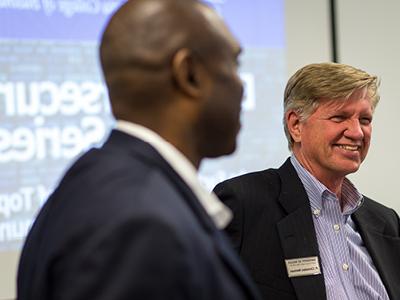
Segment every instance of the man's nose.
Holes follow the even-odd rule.
[[[346,137],[356,140],[358,139],[362,139],[364,137],[364,133],[359,119],[349,119],[346,124],[347,125],[346,129],[344,133]]]

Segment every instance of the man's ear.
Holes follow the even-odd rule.
[[[197,58],[192,53],[189,49],[185,48],[178,50],[175,54],[172,60],[172,73],[173,79],[180,90],[184,93],[192,97],[197,97],[201,94],[202,90],[202,75],[203,69]]]
[[[293,110],[289,110],[285,115],[287,127],[290,134],[291,135],[294,142],[300,142],[301,140],[301,127],[300,118],[299,114],[295,111]]]

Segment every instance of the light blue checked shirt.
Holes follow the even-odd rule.
[[[363,197],[349,180],[345,177],[342,188],[342,198],[345,204],[342,212],[340,206],[339,199],[320,182],[304,168],[300,164],[293,154],[290,160],[296,170],[298,175],[304,186],[309,199],[313,217],[321,259],[322,267],[328,300],[373,300],[389,300],[386,290],[375,267],[373,262],[351,217],[351,215],[362,205]]]

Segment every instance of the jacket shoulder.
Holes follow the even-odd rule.
[[[258,193],[261,189],[273,194],[278,193],[280,189],[281,182],[280,177],[276,169],[267,169],[260,171],[252,172],[228,179],[216,185],[213,191],[217,194],[225,193],[230,191],[231,192],[240,195],[244,194],[249,198],[254,191]]]

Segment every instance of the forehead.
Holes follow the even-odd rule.
[[[347,98],[343,97],[334,99],[326,98],[321,98],[319,101],[317,111],[322,109],[327,110],[340,110],[348,108],[368,109],[372,109],[373,105],[372,100],[367,88],[363,88],[355,91]]]

